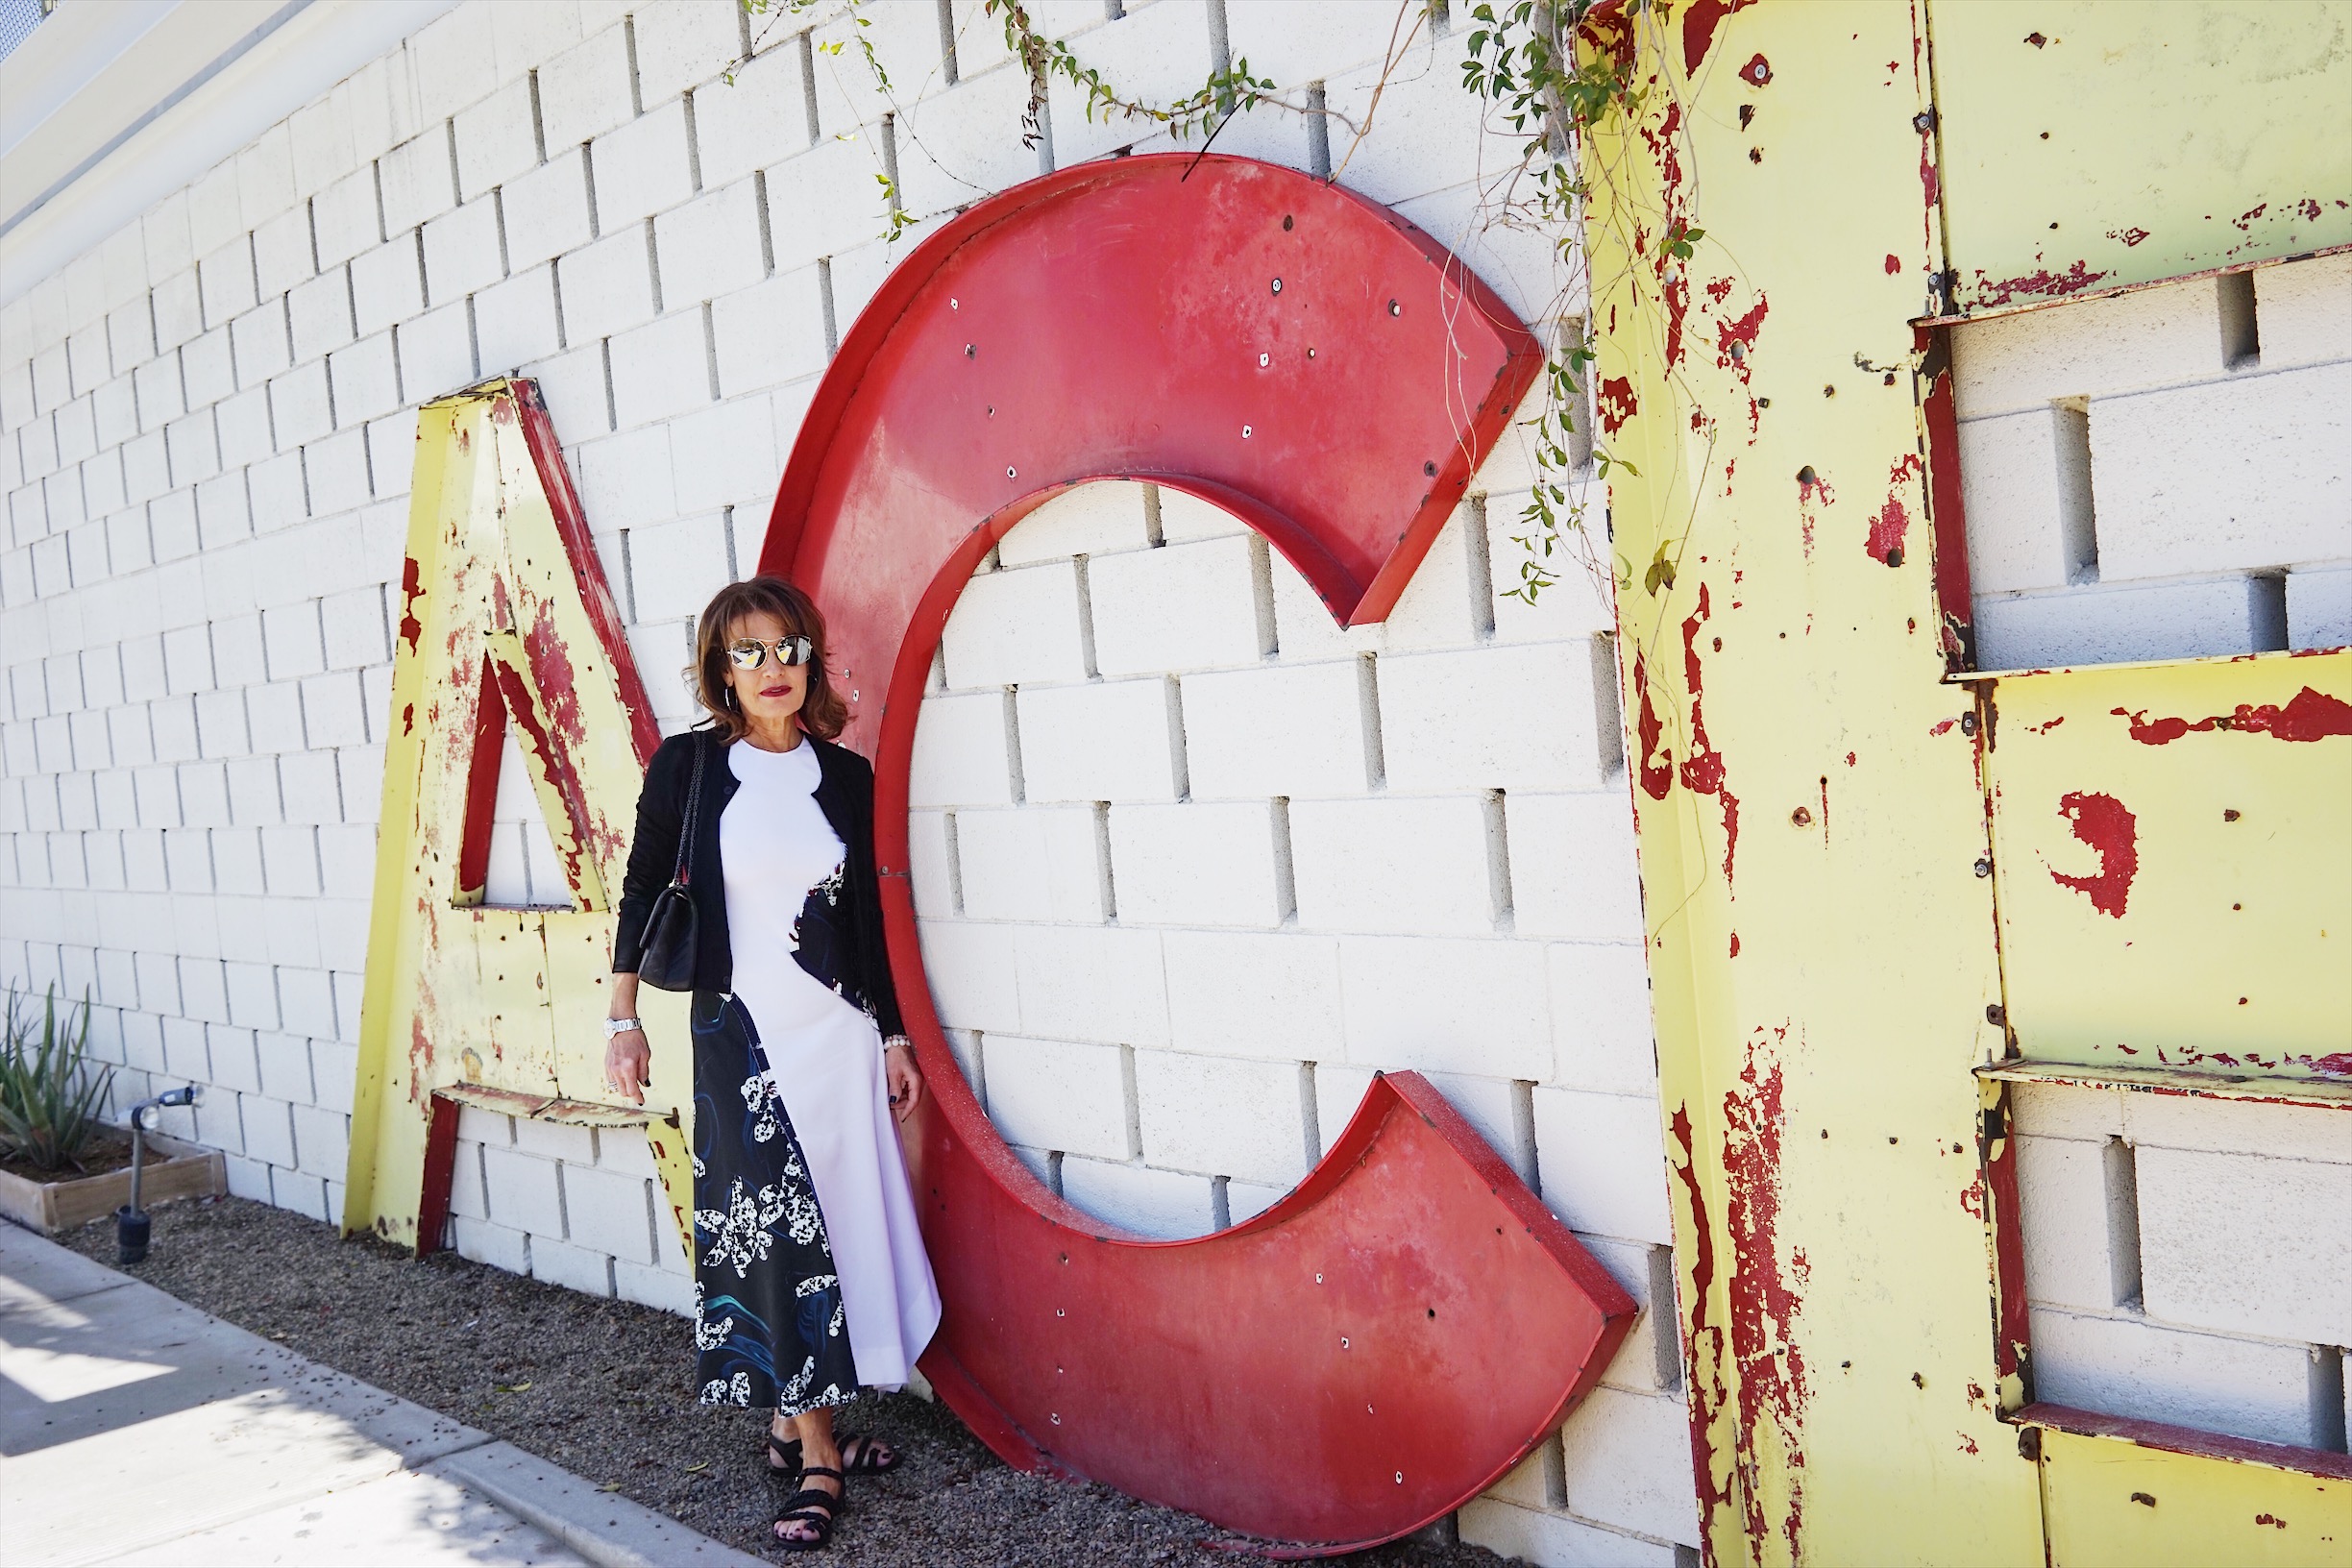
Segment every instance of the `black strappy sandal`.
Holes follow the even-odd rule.
[[[769,1457],[763,1461],[770,1474],[780,1477],[797,1477],[801,1470],[802,1445],[798,1439],[781,1439],[771,1430],[766,1434],[766,1450]]]
[[[844,1471],[848,1474],[872,1475],[888,1473],[900,1465],[902,1456],[894,1450],[889,1450],[881,1440],[866,1434],[857,1434],[840,1438]]]
[[[811,1476],[833,1478],[844,1489],[840,1495],[805,1486],[795,1492],[771,1529],[777,1545],[789,1552],[819,1551],[829,1545],[838,1516],[845,1507],[845,1479],[841,1470],[821,1466],[806,1466],[802,1472],[803,1480]],[[782,1534],[782,1527],[795,1523],[804,1524],[818,1531],[813,1538],[800,1538]]]

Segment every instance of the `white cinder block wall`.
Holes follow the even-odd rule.
[[[489,374],[540,380],[664,726],[693,718],[681,681],[691,616],[716,585],[750,568],[782,460],[840,333],[915,238],[954,208],[1056,165],[1168,141],[1137,124],[1097,124],[1057,85],[1032,148],[1018,125],[1028,90],[977,0],[903,0],[745,19],[727,0],[467,0],[0,310],[0,980],[88,993],[118,1106],[164,1082],[206,1086],[172,1129],[227,1150],[234,1190],[322,1217],[340,1211],[415,405]],[[1227,518],[1176,497],[1109,486],[1061,502],[1010,536],[960,606],[921,725],[924,953],[958,1045],[1002,1125],[1075,1200],[1161,1235],[1197,1232],[1272,1202],[1341,1127],[1376,1068],[1426,1069],[1653,1312],[1564,1436],[1463,1515],[1464,1534],[1542,1561],[1689,1561],[1697,1533],[1671,1302],[1665,1194],[1605,600],[1573,576],[1531,610],[1494,593],[1519,579],[1512,523],[1530,478],[1514,433],[1385,627],[1341,634],[1289,569]],[[1474,221],[1522,138],[1487,133],[1458,82],[1462,38],[1422,26],[1379,91],[1398,8],[1299,0],[1034,0],[1030,12],[1125,93],[1166,101],[1239,57],[1299,107],[1319,85],[1332,120],[1265,108],[1224,128],[1217,148],[1337,176],[1438,234],[1544,331],[1565,311],[1546,236]],[[685,1275],[633,1140],[470,1113],[462,1124],[452,1233],[465,1253],[581,1288],[677,1306]],[[510,755],[494,839],[493,890],[502,902],[554,902],[535,805]],[[887,244],[876,175],[894,170],[914,233]],[[864,70],[861,37],[891,73],[886,95]]]
[[[1955,394],[1979,669],[1995,670],[2335,647],[2352,643],[2352,256],[2339,254],[1965,324],[1953,330]]]
[[[2352,1116],[2340,1108],[2291,1107],[2067,1086],[2019,1085],[2015,1102],[2036,1393],[2045,1401],[2275,1442],[2344,1452],[2346,1428],[2345,1360],[2352,1326]]]

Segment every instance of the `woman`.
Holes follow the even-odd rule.
[[[900,1386],[936,1328],[941,1309],[891,1111],[903,1121],[923,1092],[914,1052],[903,1035],[885,949],[871,837],[872,772],[864,758],[835,744],[847,711],[826,674],[823,621],[808,597],[781,579],[763,576],[721,589],[698,621],[693,677],[711,724],[665,741],[648,768],[618,920],[606,1074],[618,1090],[641,1104],[650,1051],[634,1013],[649,913],[679,864],[682,824],[695,816],[681,876],[695,912],[694,997],[698,1381],[702,1402],[774,1408],[768,1464],[803,1481],[773,1528],[787,1550],[815,1550],[829,1542],[846,1473],[887,1471],[898,1457],[870,1437],[835,1438],[832,1410],[864,1388]]]

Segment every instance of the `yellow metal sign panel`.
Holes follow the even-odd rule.
[[[2243,1458],[2180,1452],[2114,1434],[2091,1434],[2045,1427],[2038,1430],[2051,1568],[2337,1568],[2352,1563],[2352,1480],[2315,1475]]]
[[[1580,165],[1593,189],[1588,229],[1604,450],[1633,465],[1609,474],[1618,613],[1703,1527],[1712,1562],[2040,1562],[2036,1472],[2000,1417],[1976,1067],[2004,1045],[1986,1010],[1999,1000],[1986,824],[1965,692],[1944,684],[1913,331],[1944,264],[1929,180],[1927,41],[1911,5],[1623,8],[1586,22],[1590,49],[1630,63],[1639,105],[1593,133]]]
[[[2003,676],[1990,684],[1985,768],[1991,796],[2007,1015],[2022,1054],[2039,1061],[2352,1079],[2352,650],[2327,653],[2082,669]]]
[[[439,1238],[418,1233],[431,1160],[447,1160],[454,1115],[435,1119],[435,1097],[610,1129],[601,1136],[632,1137],[645,1113],[607,1106],[602,1062],[612,921],[609,891],[619,888],[644,758],[658,741],[545,416],[530,384],[494,381],[421,409],[386,765],[344,1226],[429,1249]],[[500,909],[482,905],[489,813],[500,751],[512,726],[573,895],[571,909]],[[647,1131],[689,1255],[691,1199],[680,1130],[691,1096],[686,1053],[657,1049]],[[648,991],[641,999],[655,1040],[686,1040],[684,998]]]
[[[1941,0],[1929,7],[1946,230],[1955,285],[1952,307],[1969,312],[2038,303],[2210,269],[2292,256],[2352,242],[2352,5],[2340,0],[2203,0],[2193,4],[2126,4],[2105,0]]]

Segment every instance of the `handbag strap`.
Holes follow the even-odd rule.
[[[691,871],[690,855],[698,821],[707,747],[698,733],[687,804],[681,827],[677,855],[672,881],[674,887],[684,888],[689,884]]]

